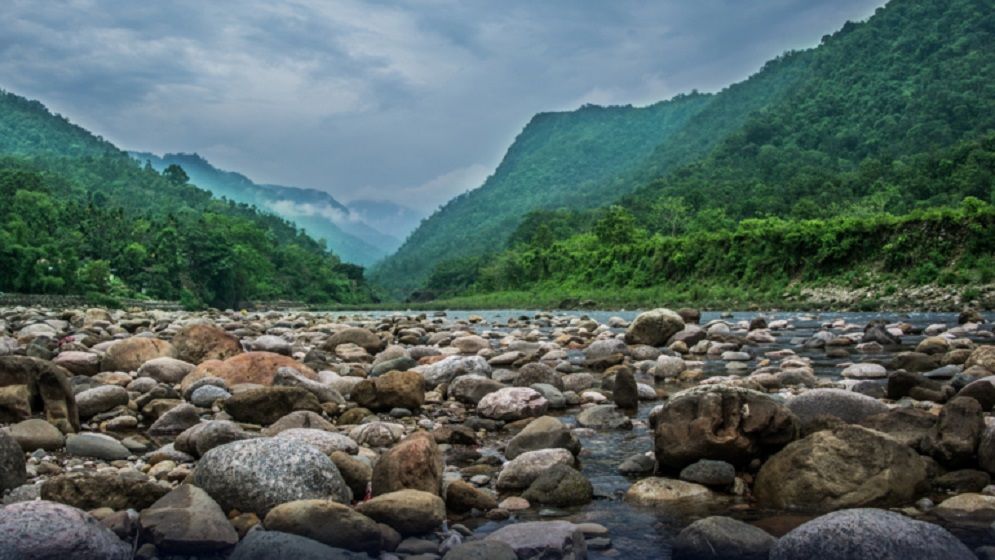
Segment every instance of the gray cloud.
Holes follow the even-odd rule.
[[[308,186],[328,191],[343,201],[368,196],[428,209],[482,182],[531,115],[539,111],[571,109],[587,101],[603,104],[644,104],[695,88],[712,91],[744,78],[785,49],[812,46],[847,20],[867,17],[882,0],[770,0],[763,2],[720,0],[641,2],[623,0],[610,2],[505,0],[501,2],[442,0],[400,1],[319,0],[206,2],[195,0],[152,2],[77,0],[42,2],[9,0],[0,23],[0,87],[38,99],[82,125],[128,149],[156,151],[197,151],[220,166],[244,172],[257,181]]]

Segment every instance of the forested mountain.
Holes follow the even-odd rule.
[[[288,222],[245,205],[213,199],[210,193],[188,184],[185,174],[172,167],[163,173],[142,165],[108,142],[50,112],[42,104],[0,90],[0,271],[0,291],[39,293],[93,293],[181,300],[190,305],[234,306],[249,300],[295,299],[316,302],[360,302],[371,298],[359,267],[346,264]]]
[[[644,122],[654,112],[628,108],[630,118],[601,129],[591,144],[624,147],[629,134],[654,144],[626,157],[618,155],[589,166],[588,152],[552,135],[546,138],[548,145],[561,148],[553,156],[528,141],[535,119],[510,149],[496,173],[482,188],[456,199],[425,222],[399,251],[375,271],[376,277],[400,293],[411,289],[413,282],[426,282],[428,266],[435,266],[430,284],[436,289],[473,285],[481,272],[507,244],[538,241],[547,245],[593,227],[606,215],[606,210],[575,211],[620,202],[636,227],[651,234],[680,235],[694,231],[734,230],[740,219],[768,216],[802,219],[905,213],[916,209],[958,204],[967,195],[987,202],[992,197],[991,152],[981,140],[995,126],[995,11],[988,0],[893,0],[864,23],[848,23],[836,33],[824,37],[818,47],[777,57],[748,79],[713,95],[691,95],[654,106],[675,108],[683,104],[684,113],[666,126]],[[575,112],[556,115],[565,122],[584,122],[586,114],[618,110],[586,107]],[[958,166],[932,156],[945,148],[968,159]],[[488,242],[462,244],[483,229],[490,234]],[[535,162],[526,173],[517,173],[516,162]],[[550,184],[559,185],[560,200],[547,196]],[[590,174],[568,174],[565,170],[593,168]],[[497,233],[485,225],[501,217]],[[662,133],[646,137],[647,127]]]
[[[421,212],[411,208],[391,201],[379,200],[357,199],[349,202],[345,205],[365,223],[377,230],[391,236],[397,240],[397,244],[391,251],[395,250],[402,242],[419,224],[425,215]]]
[[[179,165],[189,175],[191,182],[217,196],[272,212],[295,223],[316,239],[325,240],[329,248],[345,261],[366,266],[372,264],[396,249],[402,243],[398,238],[381,232],[364,222],[359,215],[327,193],[313,189],[267,184],[257,184],[242,174],[218,169],[198,154],[167,154],[160,156],[145,152],[131,152],[132,156],[143,163],[147,161],[158,171],[162,172],[170,165]]]
[[[708,95],[690,94],[643,108],[586,106],[574,112],[538,114],[530,121],[511,146],[493,175],[479,188],[456,197],[420,225],[394,255],[372,271],[376,281],[399,293],[419,286],[438,263],[451,258],[481,254],[502,247],[525,213],[540,208],[586,208],[600,205],[625,193],[632,183],[628,177],[667,135],[680,128],[709,102]]]

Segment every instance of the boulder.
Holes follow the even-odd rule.
[[[374,378],[365,379],[355,386],[351,394],[351,399],[361,406],[374,411],[387,411],[397,408],[404,408],[410,410],[418,410],[424,402],[425,396],[425,385],[424,378],[415,371],[393,371]]]
[[[0,550],[10,551],[14,554],[3,558],[14,560],[71,559],[76,560],[128,560],[132,558],[131,546],[118,538],[115,534],[86,512],[66,505],[47,501],[27,501],[12,504],[0,509]]]
[[[128,405],[129,395],[127,390],[123,387],[115,385],[103,385],[80,392],[75,396],[80,418],[87,419],[97,414],[109,411],[118,406]]]
[[[290,439],[261,438],[233,442],[211,449],[198,462],[193,475],[193,483],[206,491],[227,511],[234,509],[263,516],[271,509],[280,504],[301,499],[329,499],[342,503],[350,503],[352,494],[335,465],[329,457],[312,447]]]
[[[963,387],[956,395],[960,397],[969,397],[974,399],[979,402],[983,410],[988,411],[992,411],[995,406],[995,376],[987,376],[982,378],[972,381]]]
[[[138,377],[150,377],[161,383],[174,384],[179,383],[183,380],[185,376],[192,372],[196,367],[195,365],[172,357],[158,357],[145,362],[138,369]]]
[[[639,398],[639,394],[637,382],[631,368],[625,367],[620,367],[615,374],[612,390],[612,399],[617,406],[622,409],[633,410],[638,408]]]
[[[139,337],[135,336],[117,341],[108,348],[101,361],[101,370],[106,371],[123,371],[128,372],[138,370],[144,363],[155,358],[164,357],[172,357],[176,354],[174,348],[168,341],[150,337]]]
[[[251,342],[251,350],[258,351],[270,352],[289,356],[292,352],[292,344],[280,336],[270,335],[261,335]]]
[[[964,365],[965,369],[977,366],[985,369],[992,374],[995,374],[995,345],[984,345],[974,349]]]
[[[16,440],[6,432],[0,431],[0,494],[26,483],[27,479],[25,452]]]
[[[548,408],[548,401],[538,392],[533,389],[524,387],[508,387],[488,394],[481,399],[477,405],[477,413],[481,416],[492,419],[510,421],[542,415]]]
[[[203,362],[193,371],[184,378],[181,384],[181,390],[185,393],[190,386],[195,382],[206,377],[217,377],[221,379],[230,387],[239,384],[273,385],[277,373],[280,368],[292,368],[308,379],[317,380],[317,374],[310,368],[287,356],[266,352],[248,352],[234,356],[222,362],[214,360]]]
[[[357,443],[346,435],[313,428],[291,428],[278,433],[273,437],[293,440],[309,445],[329,456],[338,451],[353,455],[357,454],[359,450]]]
[[[786,407],[765,394],[750,390],[731,386],[715,385],[694,388],[675,394],[663,407],[655,418],[655,452],[660,468],[680,469],[700,459],[724,460],[733,464],[744,464],[761,454],[776,450],[794,439],[798,432],[798,420]]]
[[[625,343],[630,344],[643,344],[656,347],[665,345],[671,336],[684,329],[684,321],[679,314],[664,308],[659,308],[639,314],[628,328],[625,335]]]
[[[289,502],[276,506],[266,516],[263,523],[267,530],[284,532],[309,538],[329,546],[360,552],[378,553],[381,548],[381,531],[375,521],[345,505],[328,500],[309,499]]]
[[[449,397],[465,404],[477,405],[484,396],[497,391],[505,387],[505,385],[493,379],[479,375],[466,375],[455,378],[449,385],[447,391]]]
[[[446,494],[445,499],[447,510],[460,514],[470,512],[475,509],[482,512],[488,511],[497,507],[498,503],[494,496],[461,480],[455,480],[446,487]]]
[[[701,484],[712,487],[727,487],[732,485],[735,481],[736,472],[734,466],[726,462],[704,459],[702,459],[682,469],[680,473],[680,479],[686,481]]]
[[[127,459],[132,453],[122,444],[117,440],[105,434],[91,433],[69,435],[66,441],[66,450],[68,454],[79,457],[88,457],[110,461]]]
[[[264,425],[272,424],[284,416],[295,411],[302,411],[321,412],[322,408],[316,397],[308,390],[297,387],[274,387],[261,387],[238,392],[224,402],[225,411],[238,421]]]
[[[533,420],[520,432],[510,440],[505,450],[505,456],[509,459],[513,459],[526,452],[544,449],[560,448],[569,450],[573,455],[579,455],[582,446],[579,441],[569,428],[556,418],[549,416],[543,416]]]
[[[624,497],[625,501],[638,505],[645,506],[671,508],[679,510],[694,509],[709,505],[717,501],[718,497],[714,492],[705,486],[694,483],[659,477],[649,477],[640,480],[631,486],[626,492]]]
[[[134,470],[121,472],[112,471],[86,471],[63,474],[46,479],[41,485],[40,494],[43,499],[66,504],[85,510],[107,507],[115,510],[134,509],[138,510],[148,507],[171,491],[169,486],[156,482],[143,473]]]
[[[515,379],[515,385],[521,387],[528,387],[537,384],[547,384],[552,386],[561,391],[565,388],[562,379],[562,375],[546,364],[538,362],[533,362],[525,365],[520,369]]]
[[[228,549],[238,543],[238,535],[219,505],[204,490],[189,484],[182,484],[142,511],[139,520],[144,540],[155,545],[158,550],[171,554],[201,554]]]
[[[1,356],[0,361],[0,423],[11,423],[28,419],[37,414],[44,413],[46,420],[64,433],[72,433],[79,430],[79,416],[73,390],[69,381],[72,376],[68,371],[50,362],[36,358],[19,356]]]
[[[765,462],[757,475],[753,491],[758,500],[763,506],[781,509],[799,509],[813,511],[829,511],[848,507],[877,506],[902,506],[912,503],[924,489],[927,475],[925,463],[913,450],[883,434],[858,426],[847,425],[834,429],[817,432],[790,444]]]
[[[411,489],[405,489],[380,495],[356,505],[358,512],[378,522],[389,526],[405,536],[425,534],[435,530],[445,521],[446,512],[444,502],[437,494]]]
[[[405,489],[413,489],[440,495],[442,487],[443,462],[442,455],[433,437],[428,432],[420,431],[408,436],[381,456],[374,466],[372,480],[373,495],[378,495]]]
[[[626,415],[622,413],[616,405],[612,404],[606,404],[604,405],[596,405],[585,408],[576,416],[577,423],[581,426],[596,429],[632,429],[632,422]]]
[[[589,503],[593,496],[593,487],[590,481],[575,469],[564,464],[555,464],[541,473],[521,496],[531,503],[556,507],[570,507],[583,505]]]
[[[912,408],[895,408],[883,413],[870,416],[859,422],[863,426],[884,433],[903,444],[917,450],[924,439],[936,424],[937,417],[923,410]]]
[[[788,399],[786,403],[787,408],[798,417],[799,421],[804,425],[820,417],[832,416],[849,423],[858,423],[870,416],[887,412],[888,407],[876,399],[859,393],[833,388],[819,388],[810,390]]]
[[[573,466],[575,460],[573,454],[564,449],[544,449],[523,453],[504,465],[497,479],[497,489],[502,490],[518,490],[527,488],[545,471],[557,464]]]
[[[577,526],[569,521],[535,521],[514,523],[503,527],[486,536],[484,541],[501,542],[510,546],[520,559],[544,558],[586,558],[587,550],[583,534]]]
[[[878,509],[848,509],[827,514],[800,525],[779,539],[770,552],[769,560],[805,560],[817,558],[821,560],[906,560],[913,558],[920,560],[976,560],[974,554],[952,534],[938,525],[910,519],[900,514]]]
[[[62,351],[51,361],[55,364],[65,369],[75,375],[91,376],[97,374],[100,370],[100,364],[101,360],[100,355],[91,352],[75,351]]]
[[[28,453],[40,449],[49,451],[59,449],[64,445],[65,437],[60,430],[45,420],[39,419],[29,419],[13,425],[6,429],[7,433],[18,443],[23,451]]]
[[[277,531],[252,531],[237,544],[228,560],[369,560],[369,556],[364,553],[358,553],[331,547],[309,538]]]
[[[964,467],[973,465],[978,444],[985,426],[983,413],[980,405],[976,400],[966,397],[956,397],[943,406],[936,424],[922,442],[922,451],[948,467]]]
[[[348,344],[354,344],[362,348],[372,354],[379,352],[385,345],[384,341],[374,333],[367,329],[356,327],[350,327],[337,332],[327,339],[321,348],[330,352],[334,352],[339,345]]]
[[[679,560],[723,560],[727,559],[746,560],[767,560],[769,552],[777,540],[760,528],[732,518],[719,516],[712,516],[698,520],[681,530],[672,544],[674,559]]]
[[[238,338],[223,329],[212,324],[204,323],[194,323],[184,327],[175,335],[171,341],[175,350],[175,357],[183,361],[193,364],[198,364],[210,360],[225,360],[242,352],[242,348]]]

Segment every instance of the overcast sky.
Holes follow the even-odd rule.
[[[123,148],[157,152],[198,152],[218,166],[245,173],[256,181],[319,188],[345,201],[358,198],[386,199],[431,210],[452,196],[480,185],[518,132],[536,112],[573,109],[584,103],[645,105],[692,89],[713,91],[746,77],[783,50],[813,46],[848,20],[866,19],[883,0],[622,0],[338,1],[179,1],[173,2],[4,0],[0,26],[0,87],[36,99]]]

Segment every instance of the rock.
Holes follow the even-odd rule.
[[[901,338],[889,331],[884,321],[871,321],[865,328],[861,341],[865,343],[872,342],[878,343],[885,347],[901,345]]]
[[[456,378],[448,385],[448,396],[462,403],[475,405],[485,396],[506,387],[501,383],[492,379],[478,375],[465,375]]]
[[[392,371],[406,371],[417,366],[417,362],[408,356],[402,356],[378,363],[375,363],[370,372],[370,377],[376,377]]]
[[[10,435],[0,430],[0,494],[26,483],[27,479],[26,464],[24,451],[17,441]]]
[[[190,363],[170,357],[158,357],[145,362],[138,369],[138,377],[149,377],[163,383],[174,384],[181,382],[185,376],[194,370],[196,366]]]
[[[97,353],[77,351],[62,351],[51,361],[55,364],[64,368],[75,375],[91,376],[97,374],[100,370],[100,357]]]
[[[64,433],[72,433],[79,430],[79,417],[75,397],[69,381],[71,374],[64,369],[50,362],[36,358],[19,356],[0,356],[0,423],[11,423],[28,419],[37,414],[44,412],[46,420]]]
[[[775,450],[793,440],[798,432],[798,420],[786,407],[765,394],[736,387],[716,385],[694,388],[673,395],[656,417],[655,432],[655,450],[658,463],[662,468],[680,469],[702,458],[722,460],[735,464],[745,464],[759,454]]]
[[[204,408],[209,408],[217,401],[224,401],[231,397],[231,393],[222,387],[211,385],[204,385],[194,390],[189,398],[190,402],[196,406]]]
[[[694,483],[659,477],[650,477],[638,481],[627,490],[624,497],[626,501],[638,505],[656,507],[664,507],[680,509],[689,508],[694,508],[710,504],[716,500],[716,494],[705,486]]]
[[[590,481],[575,469],[564,464],[554,464],[553,466],[543,471],[521,496],[533,503],[557,507],[569,507],[583,505],[590,502],[593,496],[593,487]]]
[[[696,521],[680,531],[673,543],[673,555],[678,560],[690,559],[697,560],[721,560],[734,558],[738,560],[767,560],[769,552],[776,542],[775,538],[761,529],[730,517],[710,516]]]
[[[888,376],[886,396],[890,399],[897,400],[907,396],[914,399],[937,402],[944,402],[953,392],[953,388],[928,378],[921,374],[900,370]]]
[[[960,397],[969,397],[978,401],[984,411],[991,411],[995,405],[995,376],[987,376],[982,378],[972,381],[962,388],[956,395]]]
[[[237,424],[226,420],[214,420],[198,424],[186,430],[177,437],[174,443],[175,449],[195,457],[201,457],[211,449],[225,444],[252,438],[257,435],[246,431]]]
[[[935,369],[940,366],[939,359],[935,356],[930,355],[917,352],[901,352],[895,356],[891,365],[891,369],[898,370],[900,369],[916,373],[927,372]]]
[[[349,454],[341,451],[335,451],[329,455],[352,492],[354,497],[360,497],[365,495],[372,478],[372,468],[368,463]]]
[[[369,447],[388,447],[400,440],[404,433],[404,429],[403,425],[392,423],[375,421],[363,424],[356,427],[350,431],[349,436],[351,438],[361,445]],[[343,416],[339,418],[340,423],[344,423]],[[351,409],[350,412],[365,409]]]
[[[462,354],[476,354],[482,350],[490,348],[490,345],[488,341],[482,337],[475,335],[469,335],[467,336],[458,337],[452,340],[451,345],[459,350]]]
[[[922,449],[924,453],[931,456],[941,463],[950,467],[960,467],[969,466],[974,463],[975,453],[984,428],[984,416],[980,405],[975,399],[964,397],[956,397],[943,406],[937,423],[922,442]]]
[[[425,534],[435,530],[445,521],[445,504],[437,494],[410,489],[406,489],[380,495],[357,505],[357,511],[378,522],[386,524],[404,536]]]
[[[109,461],[127,459],[132,453],[116,439],[107,435],[94,433],[71,435],[66,440],[66,451],[71,455],[82,457],[89,457]]]
[[[644,344],[656,347],[665,345],[671,336],[684,329],[684,320],[676,313],[668,309],[660,308],[639,314],[626,331],[625,340],[627,344]]]
[[[266,516],[263,523],[268,530],[294,534],[309,538],[329,546],[361,552],[377,553],[381,548],[381,532],[375,521],[345,505],[327,500],[309,499],[285,503],[275,507]]]
[[[329,402],[344,406],[346,402],[344,398],[338,390],[319,381],[315,381],[307,377],[300,372],[292,368],[286,367],[279,367],[274,377],[272,384],[273,386],[294,387],[302,388],[310,392],[317,398],[320,403],[327,403]]]
[[[966,369],[976,366],[979,366],[985,369],[991,374],[995,374],[995,346],[990,345],[976,347],[973,351],[964,365]]]
[[[251,342],[251,349],[254,351],[263,351],[290,356],[292,352],[292,344],[285,339],[281,337],[273,335],[261,335]]]
[[[337,332],[327,339],[322,348],[327,351],[334,352],[339,345],[348,344],[355,344],[370,353],[378,353],[385,345],[384,341],[373,332],[363,328],[355,327],[350,327]]]
[[[679,357],[662,355],[657,358],[653,372],[655,377],[664,378],[671,378],[676,377],[687,369],[685,361]]]
[[[443,556],[443,560],[518,560],[518,556],[513,548],[505,542],[493,540],[481,540],[479,541],[471,541],[458,545],[450,550]]]
[[[369,560],[368,555],[330,547],[314,540],[301,536],[275,531],[260,531],[251,532],[237,544],[228,560]]]
[[[567,427],[557,419],[549,416],[542,416],[532,421],[520,432],[510,440],[505,450],[505,456],[509,459],[513,459],[526,452],[544,449],[561,448],[566,449],[575,455],[580,454],[581,446],[579,441]]]
[[[442,455],[433,437],[428,432],[421,431],[411,434],[381,456],[374,466],[372,480],[373,495],[379,495],[404,489],[414,489],[440,495],[441,491],[443,468]]]
[[[307,379],[316,380],[318,375],[310,368],[287,356],[266,352],[248,352],[236,355],[223,361],[209,361],[201,363],[196,369],[185,377],[181,384],[181,390],[185,393],[190,386],[197,381],[206,377],[217,377],[221,379],[230,387],[240,384],[273,385],[278,371],[282,368],[289,368],[295,370]]]
[[[510,387],[488,394],[480,400],[477,406],[477,413],[481,416],[492,419],[510,421],[542,415],[548,409],[548,401],[539,393],[531,388],[519,387]]]
[[[89,418],[100,413],[106,412],[118,406],[127,405],[129,398],[128,392],[125,388],[114,385],[105,385],[86,390],[76,395],[76,399],[80,417],[83,418]]]
[[[528,387],[537,384],[547,384],[552,386],[561,391],[565,388],[564,387],[561,375],[548,365],[538,362],[533,362],[525,365],[520,369],[515,379],[515,385],[521,387]]]
[[[295,411],[284,416],[268,427],[262,430],[262,435],[269,436],[274,436],[279,433],[286,430],[298,428],[312,428],[327,431],[334,431],[334,425],[317,413],[309,411]]]
[[[842,377],[853,379],[879,379],[887,377],[887,370],[882,365],[871,363],[858,363],[846,367],[841,373]]]
[[[978,447],[978,463],[981,468],[991,474],[995,474],[995,426],[988,426],[982,433]]]
[[[612,391],[612,397],[615,404],[622,409],[634,409],[638,408],[639,394],[637,383],[635,377],[631,368],[621,368],[615,375]]]
[[[225,360],[242,352],[242,347],[237,338],[215,325],[203,323],[196,323],[185,326],[175,335],[171,341],[175,350],[175,357],[183,361],[193,364],[198,364],[210,360]]]
[[[977,493],[966,493],[948,498],[936,506],[932,513],[949,522],[987,526],[995,522],[995,496]]]
[[[919,560],[975,560],[974,554],[954,536],[940,526],[910,519],[900,514],[878,509],[850,509],[821,516],[799,526],[778,540],[770,552],[769,560],[805,560],[816,558],[823,560],[905,560],[912,558]]]
[[[42,419],[29,419],[10,426],[6,431],[20,446],[24,452],[31,452],[39,449],[48,450],[55,450],[60,448],[64,445],[65,437],[55,426]]]
[[[860,424],[865,427],[884,433],[903,444],[918,450],[922,441],[937,422],[936,417],[924,411],[911,408],[895,408],[883,413],[865,418]]]
[[[173,357],[175,353],[173,346],[168,341],[149,337],[133,337],[117,341],[108,348],[101,361],[101,370],[106,371],[123,371],[128,372],[137,370],[146,362],[155,358],[164,357]]]
[[[45,501],[29,501],[9,505],[0,510],[0,551],[14,552],[12,556],[2,556],[14,560],[57,559],[88,560],[128,560],[132,557],[130,546],[121,540],[92,516],[78,509],[66,505]]]
[[[469,512],[475,509],[484,512],[488,511],[497,507],[497,501],[493,496],[461,480],[455,480],[446,487],[446,496],[445,501],[447,510],[461,514]]]
[[[576,419],[579,425],[590,428],[599,429],[632,429],[632,421],[626,416],[614,405],[611,404],[609,405],[596,405],[584,409],[577,415]]]
[[[351,399],[361,406],[374,411],[386,411],[395,408],[405,408],[411,410],[419,410],[425,399],[425,382],[421,375],[413,371],[393,371],[377,377],[361,381],[352,391]]]
[[[974,492],[980,492],[991,483],[991,476],[987,473],[983,471],[972,469],[962,469],[948,472],[940,476],[936,477],[933,481],[933,488],[945,491],[957,493]]]
[[[261,438],[233,442],[211,449],[201,459],[194,470],[193,483],[207,491],[226,511],[232,509],[264,515],[276,505],[300,499],[329,499],[342,503],[350,503],[352,495],[332,460],[311,446],[287,439]]]
[[[684,468],[680,473],[680,479],[685,481],[697,483],[712,487],[723,487],[732,485],[735,481],[736,472],[734,466],[726,462],[704,459],[702,459]]]
[[[497,479],[497,489],[502,490],[509,490],[524,489],[528,487],[538,478],[541,473],[557,464],[571,466],[575,463],[573,454],[564,449],[544,449],[523,453],[504,465]]]
[[[298,387],[282,387],[275,386],[256,388],[236,393],[224,403],[225,409],[232,417],[239,421],[263,425],[267,425],[294,411],[302,411],[321,412],[322,408],[313,394],[306,390]]]
[[[433,389],[441,384],[450,382],[463,375],[478,375],[486,377],[490,376],[492,369],[485,359],[479,356],[449,356],[437,362],[424,366],[419,366],[413,370],[420,372],[425,379],[426,389]]]
[[[922,339],[916,347],[916,352],[927,354],[941,354],[946,352],[950,347],[950,343],[948,339],[942,336],[933,336]]]
[[[628,476],[635,476],[653,473],[656,467],[655,459],[645,454],[636,454],[628,457],[620,464],[618,469],[621,474]]]
[[[575,524],[565,521],[534,521],[515,523],[504,526],[485,537],[484,541],[497,541],[510,545],[520,559],[542,558],[586,558],[586,544],[582,534]]]
[[[764,463],[756,477],[754,494],[763,506],[781,509],[803,509],[813,511],[828,511],[836,509],[874,505],[887,506],[903,506],[911,503],[924,488],[927,473],[925,463],[913,450],[882,434],[859,426],[847,425],[835,429],[817,432],[787,446]]]
[[[40,495],[43,499],[66,504],[85,510],[91,510],[101,507],[108,507],[115,510],[134,509],[144,509],[169,492],[170,488],[154,481],[143,473],[136,471],[83,471],[59,475],[49,478],[42,483]]]
[[[141,530],[144,540],[152,543],[161,551],[173,554],[193,554],[225,550],[235,545],[238,541],[238,535],[220,507],[209,495],[198,487],[183,483],[141,512],[140,519]]]
[[[358,453],[358,446],[355,441],[343,434],[310,428],[294,428],[279,432],[274,437],[281,439],[288,439],[309,445],[330,456],[333,452],[340,451],[354,455]]]
[[[831,388],[817,388],[802,393],[787,400],[786,405],[789,410],[796,415],[802,424],[806,424],[819,417],[826,416],[833,416],[849,423],[858,423],[870,416],[887,412],[889,407],[872,397],[849,391]]]

